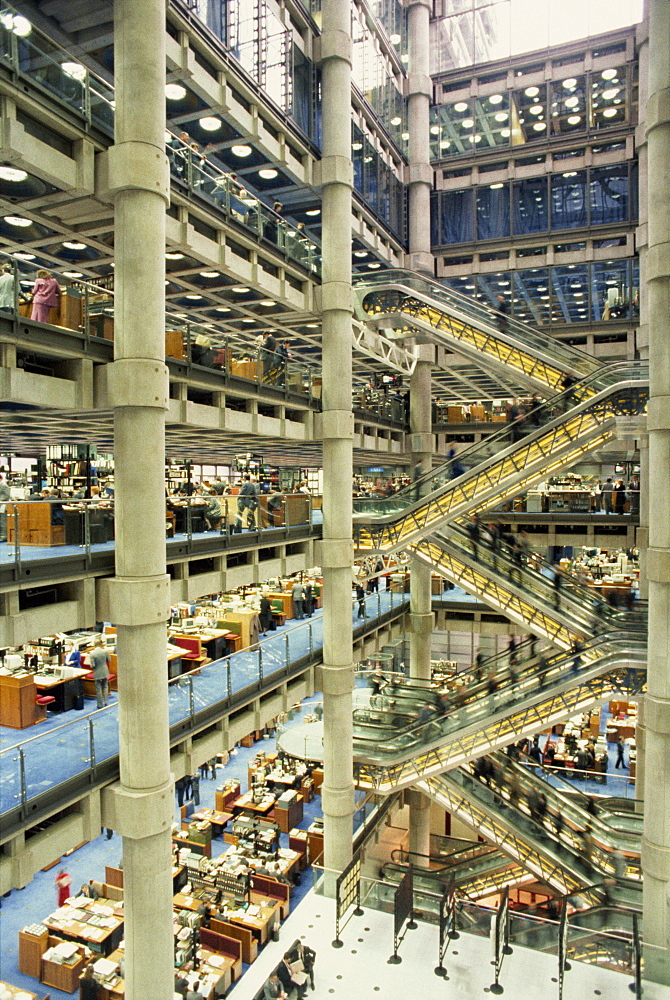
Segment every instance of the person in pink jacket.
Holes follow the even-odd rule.
[[[50,309],[59,304],[61,291],[58,281],[45,270],[39,270],[31,293],[32,301],[31,319],[41,322],[46,323]]]

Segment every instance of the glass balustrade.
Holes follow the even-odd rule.
[[[105,708],[87,713],[46,732],[26,738],[17,735],[16,743],[0,751],[0,771],[3,777],[0,787],[0,815],[5,815],[72,780],[83,781],[86,774],[95,782],[97,768],[118,756],[118,702],[114,701]],[[323,646],[323,619],[318,616],[261,640],[255,649],[245,649],[168,681],[168,702],[169,722],[175,739],[199,719],[224,711],[244,692],[271,687],[294,671],[293,663],[311,655],[319,654]],[[405,596],[386,591],[371,596],[370,607],[379,616],[406,608]],[[356,624],[357,602],[352,602],[352,622]],[[299,710],[307,714],[311,706],[306,705]]]

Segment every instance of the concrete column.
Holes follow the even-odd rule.
[[[425,795],[411,788],[405,795],[405,799],[409,806],[409,840],[410,862],[416,867],[429,867],[431,822],[431,800]]]
[[[323,526],[320,561],[323,572],[324,642],[322,680],[324,699],[324,771],[323,794],[325,867],[341,871],[351,859],[354,798],[352,736],[353,651],[352,646],[352,491],[353,461],[352,366],[351,197],[353,178],[351,155],[351,59],[350,6],[347,0],[324,0],[321,45],[323,110],[322,207],[322,344],[323,398],[322,427],[324,483]]]
[[[120,752],[120,782],[103,803],[103,815],[123,837],[125,921],[125,987],[127,1000],[172,1000],[174,989],[172,916],[171,829],[175,798],[170,770],[166,672],[166,621],[169,615],[169,579],[165,571],[164,492],[164,444],[168,389],[164,341],[164,290],[165,212],[169,199],[169,177],[164,145],[165,115],[165,0],[114,0],[116,114],[115,144],[108,154],[109,184],[115,207],[115,359],[109,374],[110,399],[114,412],[116,576],[101,587],[103,613],[117,626]]]
[[[639,194],[639,221],[636,233],[636,244],[639,260],[640,286],[638,290],[639,308],[639,323],[636,335],[637,356],[642,360],[649,360],[649,329],[647,283],[648,211],[647,182],[648,170],[646,126],[643,119],[637,126],[635,140],[638,160]],[[638,442],[640,453],[640,507],[639,526],[636,531],[636,543],[640,551],[639,593],[641,599],[648,600],[648,589],[646,573],[646,550],[648,546],[649,508],[649,462],[648,439],[646,433]],[[648,22],[646,18],[638,27],[639,90],[639,108],[646,108],[649,91],[649,51]],[[637,743],[638,763],[638,774],[640,766],[639,739]]]
[[[645,800],[644,827],[641,857],[644,876],[643,916],[645,953],[645,977],[670,985],[670,775],[666,764],[670,756],[670,538],[670,510],[666,489],[670,478],[670,45],[670,4],[665,0],[649,0],[649,93],[645,117],[648,157],[648,231],[647,274],[650,375],[650,398],[648,411],[649,465],[653,472],[649,485],[649,545],[646,564],[649,592],[648,671],[645,712],[646,769],[654,778],[654,794]]]
[[[430,147],[429,116],[432,87],[430,75],[430,38],[429,27],[431,4],[425,0],[410,0],[408,7],[408,121],[409,141],[408,145],[409,161],[409,268],[434,274],[434,259],[431,252],[430,231],[430,197],[433,181],[433,173],[430,163]]]

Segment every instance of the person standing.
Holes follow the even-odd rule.
[[[605,513],[607,514],[611,514],[613,509],[613,503],[612,505],[614,485],[611,477],[608,477],[601,490]]]
[[[277,344],[276,339],[270,331],[266,331],[264,337],[264,345],[261,352],[262,364],[262,373],[263,381],[269,381],[271,373],[276,366],[276,350]]]
[[[46,323],[51,309],[59,304],[61,293],[61,289],[57,280],[43,269],[37,271],[37,277],[31,292],[32,307],[31,314],[31,319],[42,323]]]
[[[620,767],[625,768],[626,766],[624,758],[624,751],[625,745],[620,735],[619,737],[618,735],[616,743],[617,757],[615,765],[617,769]]]
[[[614,512],[621,516],[624,512],[624,505],[626,497],[625,487],[622,479],[617,479],[617,480],[614,486]]]
[[[262,635],[265,635],[266,633],[271,627],[273,619],[272,612],[272,607],[270,599],[264,595],[260,600],[259,618]]]
[[[314,977],[314,967],[316,955],[316,951],[305,944],[299,941],[292,954],[292,962],[302,962],[303,970],[308,977],[310,982],[311,989],[315,990]]]
[[[473,514],[469,519],[467,526],[467,530],[470,540],[472,548],[472,554],[474,561],[478,561],[478,547],[480,536],[480,523],[477,514]]]
[[[360,583],[356,583],[356,597],[358,601],[358,613],[356,617],[366,619],[365,596],[365,592]]]
[[[302,582],[296,581],[292,587],[291,593],[294,613],[293,618],[300,620],[304,618],[304,602],[305,594]]]
[[[15,276],[13,271],[11,265],[7,264],[0,269],[0,310],[13,312],[15,308]]]
[[[217,530],[222,520],[222,511],[219,497],[216,490],[212,488],[209,490],[207,506],[204,512],[204,517],[210,531]]]
[[[97,707],[102,708],[108,704],[108,679],[109,673],[108,668],[111,658],[109,651],[103,645],[102,640],[98,639],[93,650],[89,654],[89,662],[94,676],[97,702]]]
[[[175,788],[177,795],[178,804],[179,808],[183,807],[187,785],[186,778],[183,776],[176,780],[175,784]]]
[[[313,587],[311,583],[307,583],[304,587],[304,609],[307,617],[312,617],[314,609]]]
[[[80,1000],[98,1000],[99,994],[98,983],[94,976],[94,970],[92,962],[86,968],[80,980],[80,990],[79,994]]]
[[[498,293],[496,301],[496,324],[499,331],[504,333],[507,329],[509,308],[504,295]]]
[[[62,868],[58,873],[55,879],[55,884],[57,891],[57,903],[58,907],[62,907],[70,896],[70,887],[72,880],[71,876]]]

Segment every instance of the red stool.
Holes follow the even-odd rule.
[[[47,707],[56,701],[55,697],[46,695],[37,695],[36,697],[36,703],[38,710],[38,716],[36,721],[45,721],[47,716]]]

